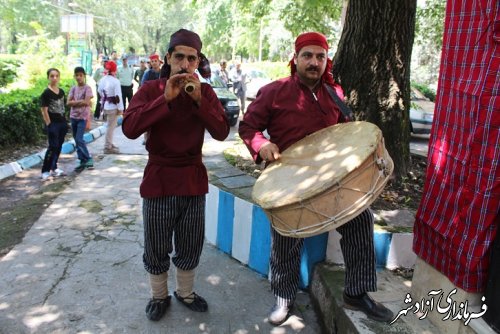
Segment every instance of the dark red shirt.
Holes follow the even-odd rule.
[[[339,109],[329,94],[325,86],[321,85],[315,94],[306,86],[301,83],[297,75],[270,83],[261,88],[256,98],[249,106],[239,127],[239,134],[247,146],[254,160],[258,163],[262,161],[258,153],[262,145],[270,140],[264,136],[263,131],[267,129],[271,141],[278,146],[281,152],[304,137],[328,126],[343,122],[343,117]],[[340,86],[336,86],[337,95],[343,98]]]
[[[149,158],[140,188],[141,197],[150,198],[169,196],[188,196],[204,194],[208,192],[208,179],[206,170],[201,159],[205,128],[213,138],[221,141],[225,139],[229,133],[229,125],[223,108],[215,93],[209,84],[201,83],[202,97],[200,108],[184,91],[175,99],[167,104],[164,95],[166,79],[160,79],[145,82],[133,97],[125,113],[122,126],[124,134],[129,138],[134,139],[147,132],[146,148],[149,153]]]

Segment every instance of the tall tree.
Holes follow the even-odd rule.
[[[358,120],[366,120],[379,126],[383,132],[386,147],[394,161],[396,176],[405,176],[410,158],[409,150],[410,64],[415,27],[416,0],[398,1],[374,0],[349,0],[346,13],[346,19],[337,52],[334,58],[334,66],[333,73],[335,78],[342,86],[345,92],[348,103],[352,108]]]

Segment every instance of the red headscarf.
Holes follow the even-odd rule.
[[[299,35],[295,42],[295,54],[298,55],[301,49],[306,46],[312,45],[319,46],[328,51],[328,43],[326,38],[323,34],[315,32],[307,32]],[[332,61],[329,59],[327,59],[327,64],[324,72],[322,76],[323,81],[333,86],[334,82],[332,72]],[[292,77],[296,72],[296,66],[293,59],[289,63],[291,70]]]
[[[113,61],[107,61],[105,64],[105,69],[109,74],[114,73],[117,71],[117,66],[115,62]]]

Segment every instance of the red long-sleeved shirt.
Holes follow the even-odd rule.
[[[145,147],[149,153],[149,158],[140,188],[141,197],[150,198],[169,196],[187,196],[204,194],[208,192],[208,179],[206,170],[201,159],[205,128],[213,138],[222,141],[229,135],[229,125],[223,108],[215,93],[209,84],[201,83],[202,96],[200,108],[184,91],[167,105],[164,95],[166,78],[145,82],[133,97],[125,113],[122,126],[123,132],[128,138],[135,139],[147,131],[148,137]]]
[[[325,86],[321,86],[314,95],[308,87],[301,83],[298,76],[294,75],[271,83],[261,88],[256,98],[249,106],[239,126],[239,134],[248,148],[254,160],[259,164],[262,160],[258,153],[263,144],[270,141],[278,146],[281,152],[304,137],[328,126],[343,122],[344,119],[339,109],[329,94]],[[335,87],[338,96],[343,98],[340,86]],[[266,128],[271,140],[265,137],[263,133]]]

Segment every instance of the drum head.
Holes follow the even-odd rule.
[[[376,150],[378,144],[382,137],[382,132],[376,125],[366,122],[350,122],[331,126],[318,131],[297,142],[282,152],[281,159],[270,164],[263,172],[254,185],[252,196],[255,202],[264,209],[271,209],[303,201],[323,192],[341,181],[344,177],[357,168]]]

